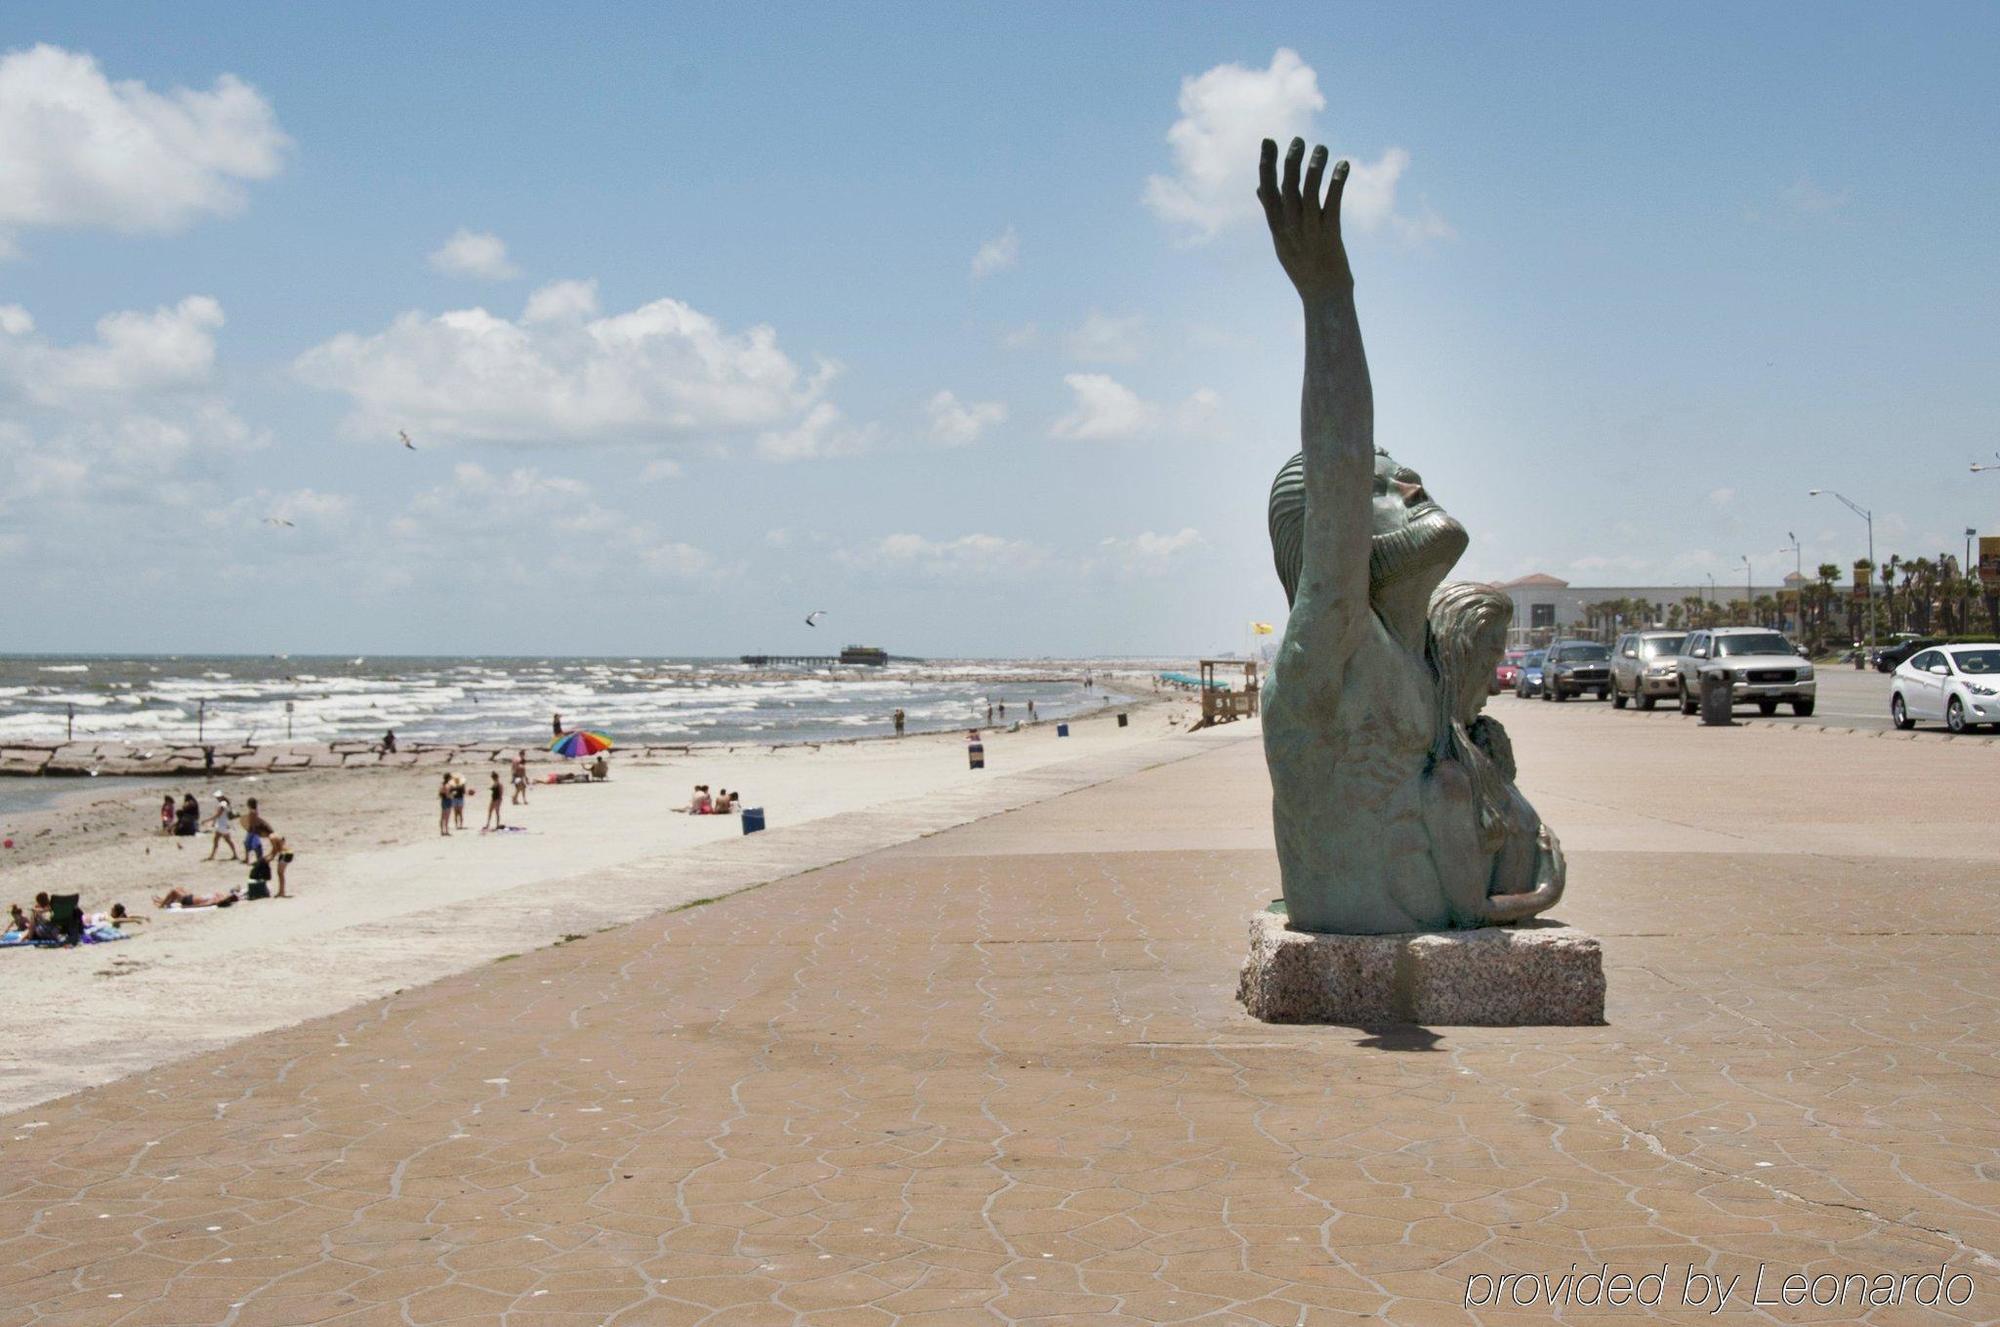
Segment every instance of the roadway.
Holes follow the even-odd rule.
[[[1890,676],[1873,671],[1855,671],[1851,665],[1817,667],[1818,697],[1814,715],[1802,719],[1791,714],[1789,706],[1781,706],[1779,712],[1767,720],[1752,707],[1739,707],[1736,712],[1737,721],[1833,728],[1860,731],[1890,730],[1893,726],[1889,716]],[[1639,721],[1672,722],[1682,718],[1671,700],[1662,700],[1650,714],[1629,706],[1623,715]],[[1504,721],[1508,706],[1543,703],[1538,701],[1518,701],[1509,692],[1491,701],[1495,714]],[[1924,722],[1917,729],[1918,736],[1950,737],[1941,723]],[[1594,706],[1600,703],[1591,698],[1567,703]],[[1991,730],[1980,730],[1983,740],[1992,741]]]

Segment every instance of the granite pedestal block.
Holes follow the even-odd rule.
[[[1240,975],[1238,997],[1253,1016],[1270,1023],[1325,1023],[1358,1026],[1397,1024],[1506,1026],[1601,1025],[1606,989],[1599,941],[1587,933],[1542,918],[1508,927],[1385,935],[1324,935],[1289,930],[1283,914],[1265,910],[1251,919],[1249,953]]]

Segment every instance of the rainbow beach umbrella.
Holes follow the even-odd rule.
[[[608,736],[594,731],[575,730],[555,739],[550,743],[548,749],[556,754],[573,759],[589,756],[611,749],[614,744]]]

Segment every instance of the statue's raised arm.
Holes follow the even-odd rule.
[[[1340,210],[1350,165],[1338,161],[1322,194],[1328,150],[1315,147],[1301,183],[1304,142],[1294,138],[1286,154],[1281,184],[1276,173],[1277,145],[1267,138],[1262,144],[1258,189],[1279,261],[1302,299],[1305,322],[1305,358],[1301,416],[1304,505],[1302,551],[1287,650],[1308,652],[1314,659],[1313,685],[1324,701],[1337,697],[1343,666],[1369,613],[1369,559],[1375,466],[1372,392],[1353,296],[1353,278],[1341,234]]]

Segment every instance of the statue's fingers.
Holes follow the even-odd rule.
[[[1259,183],[1256,195],[1265,210],[1268,220],[1275,224],[1279,219],[1279,197],[1275,171],[1277,150],[1275,142],[1267,137],[1262,143],[1259,165]]]
[[[1309,210],[1318,211],[1320,206],[1322,176],[1329,155],[1323,144],[1315,147],[1309,160],[1303,183],[1303,202]]]
[[[1294,137],[1286,153],[1281,197],[1287,210],[1296,210],[1301,204],[1299,185],[1300,177],[1300,167],[1304,152],[1303,140]]]
[[[1350,164],[1348,160],[1343,159],[1335,164],[1332,173],[1331,183],[1327,191],[1324,207],[1325,214],[1338,219],[1345,187],[1350,173]]]

